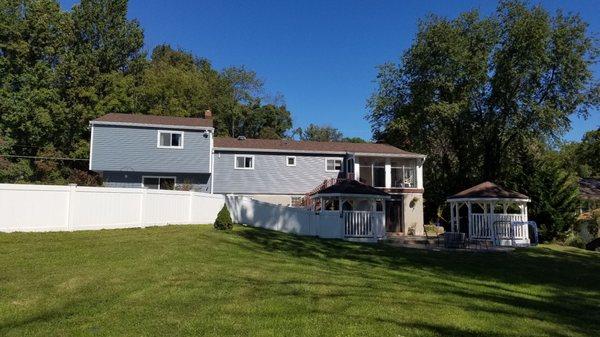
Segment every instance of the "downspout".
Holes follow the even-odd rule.
[[[210,194],[213,194],[215,173],[214,172],[214,143],[213,132],[210,132],[210,141],[209,148],[210,146],[209,157],[209,161],[210,181]]]

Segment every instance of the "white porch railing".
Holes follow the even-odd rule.
[[[471,238],[484,239],[488,239],[497,241],[512,240],[529,240],[529,234],[527,222],[527,215],[519,214],[489,214],[473,213],[469,222],[469,235]]]
[[[384,229],[385,217],[383,212],[357,211],[343,211],[344,223],[344,233],[345,237],[364,238],[373,238],[380,237]]]

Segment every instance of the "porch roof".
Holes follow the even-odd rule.
[[[465,199],[474,200],[489,200],[506,199],[529,200],[529,197],[523,194],[514,191],[508,190],[500,186],[488,181],[482,183],[462,191],[447,198],[447,201],[467,200]]]
[[[365,196],[385,198],[390,198],[389,194],[381,190],[368,185],[366,185],[355,180],[347,179],[339,179],[336,183],[315,193],[312,194],[313,197],[320,196]]]

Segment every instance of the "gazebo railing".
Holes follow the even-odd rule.
[[[528,230],[527,226],[522,224],[523,222],[527,222],[527,215],[519,214],[490,214],[472,213],[469,223],[469,233],[471,238],[494,239],[509,239],[514,237],[516,239],[528,239]]]
[[[344,225],[344,233],[345,237],[362,238],[375,237],[379,237],[384,226],[385,216],[383,212],[361,211],[343,211]]]

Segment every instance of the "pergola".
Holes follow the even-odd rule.
[[[504,188],[490,182],[484,182],[449,197],[447,201],[450,206],[451,218],[450,223],[452,232],[465,232],[470,239],[478,239],[491,240],[498,244],[514,243],[529,244],[527,204],[530,200],[528,196]],[[465,216],[460,217],[462,207],[466,207],[466,229],[464,223]]]

